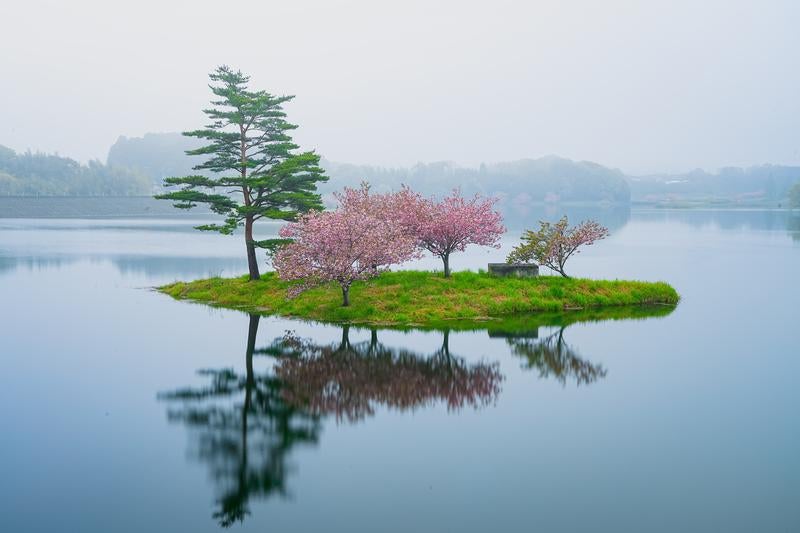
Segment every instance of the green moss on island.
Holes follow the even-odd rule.
[[[274,273],[268,273],[258,281],[249,281],[247,277],[233,278],[215,278],[186,282],[176,282],[157,289],[175,298],[245,311],[326,322],[343,322],[390,326],[410,326],[433,327],[507,318],[514,315],[540,313],[548,314],[581,311],[585,314],[594,310],[627,306],[675,306],[680,298],[674,288],[663,282],[579,279],[548,276],[533,278],[508,278],[491,276],[483,272],[457,272],[448,279],[432,272],[401,271],[384,273],[369,281],[355,283],[351,288],[351,306],[342,308],[340,287],[333,284],[309,290],[292,299],[287,298],[288,283],[278,279]]]

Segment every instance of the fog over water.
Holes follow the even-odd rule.
[[[298,96],[289,107],[290,119],[302,126],[295,137],[304,148],[314,148],[329,160],[382,165],[410,165],[420,161],[450,160],[469,165],[551,154],[594,161],[634,173],[768,163],[800,164],[797,130],[800,86],[800,3],[789,1],[630,2],[552,1],[523,2],[409,1],[398,3],[351,1],[236,2],[235,7],[208,1],[32,1],[3,3],[0,7],[0,73],[0,143],[18,149],[54,151],[83,160],[104,157],[117,136],[189,129],[205,123],[200,110],[208,103],[207,73],[223,62],[250,73],[255,87]]]

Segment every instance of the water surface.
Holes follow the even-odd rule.
[[[589,212],[612,226],[612,237],[574,259],[574,275],[670,281],[684,298],[673,312],[648,311],[625,321],[619,315],[531,320],[485,330],[409,332],[347,328],[244,314],[171,300],[149,288],[172,280],[244,273],[239,238],[196,233],[185,218],[0,219],[0,354],[0,417],[2,421],[0,499],[4,531],[217,531],[227,524],[244,531],[794,531],[800,529],[800,437],[796,314],[800,293],[795,279],[800,269],[800,216],[778,211],[676,211],[632,209]],[[511,231],[502,251],[472,250],[452,258],[454,268],[479,268],[504,256],[518,232]],[[523,214],[532,219],[561,214],[549,212]],[[422,267],[437,268],[435,260],[422,260]]]

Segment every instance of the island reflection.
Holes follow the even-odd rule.
[[[443,403],[449,411],[488,406],[498,398],[504,378],[498,362],[470,363],[450,351],[450,330],[439,330],[443,338],[440,347],[431,353],[421,353],[405,348],[391,348],[379,341],[379,330],[372,329],[368,340],[353,343],[350,338],[351,326],[341,326],[341,339],[327,344],[297,337],[291,331],[260,348],[255,345],[261,316],[250,314],[243,376],[232,369],[203,369],[197,372],[208,379],[208,384],[194,388],[184,388],[159,394],[159,399],[168,403],[168,421],[184,425],[190,430],[190,456],[207,466],[217,492],[217,508],[212,515],[222,527],[228,527],[250,515],[250,499],[265,500],[273,496],[288,497],[286,479],[291,470],[289,459],[294,449],[318,444],[324,417],[334,417],[337,422],[354,423],[374,415],[380,407],[404,412]],[[606,376],[606,369],[583,358],[564,340],[564,331],[572,323],[663,316],[672,311],[669,307],[644,308],[640,307],[564,314],[544,314],[485,325],[488,336],[506,341],[513,355],[523,357],[523,369],[537,369],[541,378],[554,378],[563,385],[573,381],[578,385],[588,385]],[[261,373],[254,370],[254,357],[269,357],[272,364]],[[540,327],[557,326],[557,331],[540,337]]]

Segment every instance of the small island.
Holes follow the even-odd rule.
[[[207,144],[185,153],[203,157],[191,175],[164,179],[165,190],[155,198],[172,201],[175,208],[190,209],[203,203],[223,221],[196,226],[198,230],[233,234],[242,228],[249,272],[247,277],[177,282],[158,289],[172,297],[251,312],[320,321],[400,327],[467,328],[488,320],[502,321],[546,313],[572,313],[637,306],[669,306],[670,311],[680,298],[668,283],[571,279],[565,269],[570,258],[609,235],[608,229],[590,219],[571,227],[565,215],[557,222],[540,221],[538,230],[527,229],[506,258],[506,265],[492,264],[489,272],[452,271],[453,256],[473,245],[501,249],[501,239],[507,230],[496,207],[499,197],[464,196],[458,187],[445,196],[426,196],[406,185],[391,191],[372,191],[367,181],[332,194],[337,207],[327,210],[317,186],[329,180],[315,151],[300,152],[287,133],[297,127],[287,121],[283,105],[294,97],[250,90],[248,76],[223,64],[209,75],[214,96],[212,107],[203,111],[212,121],[204,128],[185,133]],[[442,274],[409,270],[389,270],[429,254],[441,260]],[[277,235],[263,241],[256,238],[255,222],[266,219],[284,222]],[[264,249],[274,271],[261,275],[257,249]],[[562,277],[538,277],[540,265]]]
[[[663,282],[600,280],[546,276],[532,278],[496,277],[484,272],[454,272],[448,279],[437,273],[422,271],[383,272],[373,279],[354,282],[351,288],[352,305],[341,306],[341,293],[337,285],[332,283],[312,288],[292,298],[287,296],[291,283],[279,279],[275,273],[266,273],[258,281],[250,281],[247,276],[236,278],[213,278],[188,282],[176,282],[157,289],[175,298],[268,315],[275,315],[327,322],[343,322],[400,327],[434,327],[459,323],[502,319],[518,314],[568,312],[615,307],[656,305],[673,306],[679,302],[679,295],[673,287]]]

